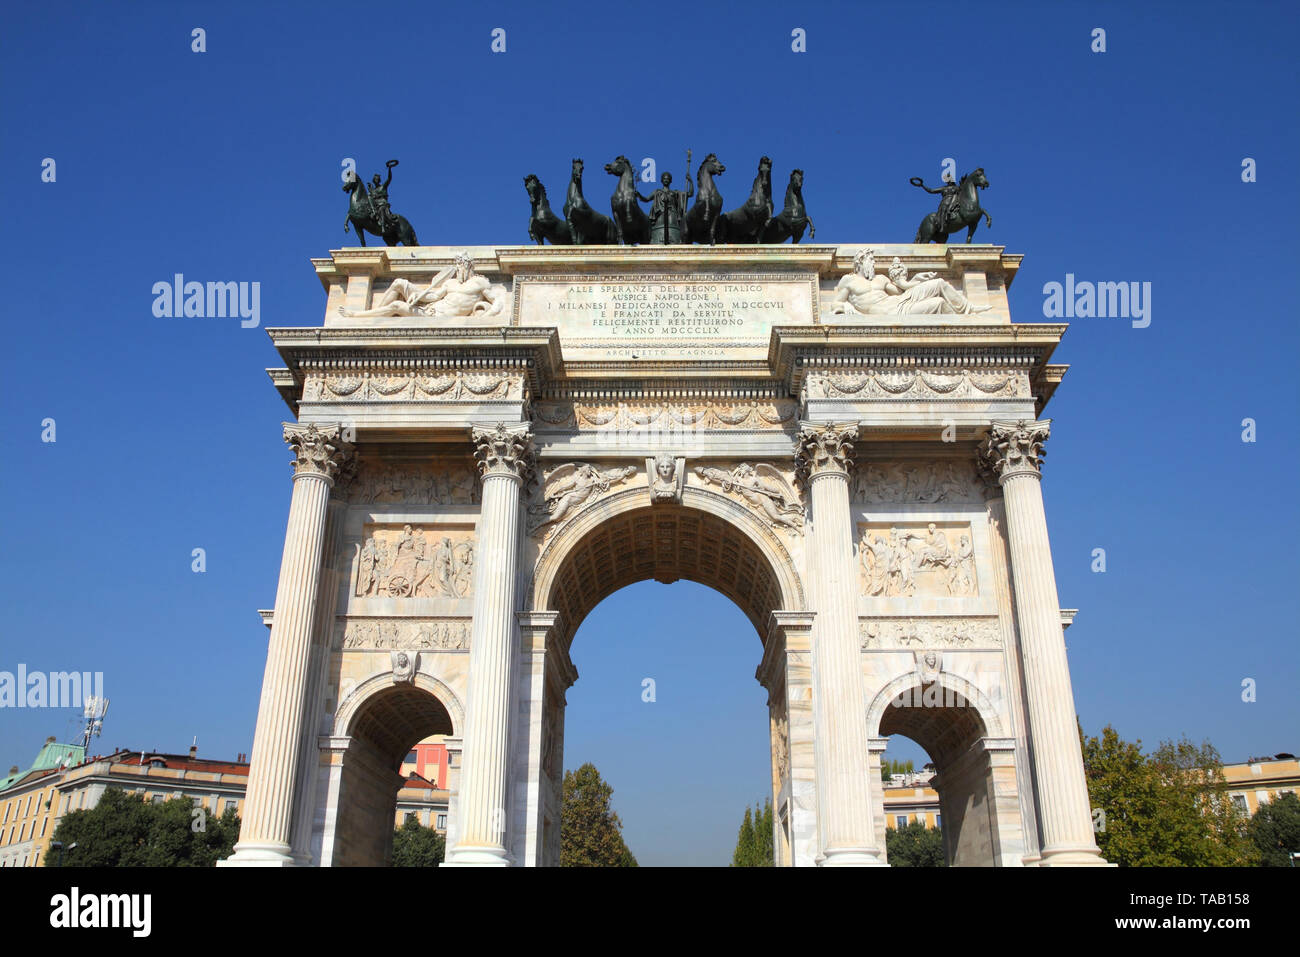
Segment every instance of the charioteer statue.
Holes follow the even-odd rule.
[[[662,186],[648,197],[637,194],[640,201],[652,203],[650,215],[650,244],[680,244],[687,241],[684,236],[688,202],[694,193],[690,178],[690,149],[687,153],[686,191],[672,190],[672,175],[665,170],[660,179]]]

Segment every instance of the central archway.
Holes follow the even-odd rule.
[[[539,547],[528,595],[532,608],[522,615],[538,625],[533,670],[520,687],[529,721],[517,739],[536,787],[517,793],[517,807],[523,807],[515,856],[549,866],[558,863],[563,756],[565,693],[577,676],[568,652],[579,626],[598,603],[621,588],[649,579],[669,584],[683,578],[714,589],[736,604],[754,627],[765,650],[784,637],[783,615],[802,613],[806,608],[804,588],[797,571],[801,536],[775,530],[743,504],[721,493],[687,486],[679,503],[649,503],[646,489],[625,489],[607,496],[566,523]],[[779,805],[789,773],[789,723],[785,682],[762,679],[768,694],[774,809]],[[788,812],[778,828],[778,846],[789,847]]]

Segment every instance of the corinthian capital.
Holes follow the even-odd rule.
[[[304,426],[285,422],[283,436],[295,455],[295,477],[309,474],[320,475],[333,482],[338,475],[351,476],[355,468],[355,450],[353,444],[344,440],[341,427],[337,425],[322,427],[312,424]]]
[[[979,457],[983,469],[1001,483],[1014,476],[1028,474],[1036,477],[1041,475],[1041,464],[1045,454],[1044,445],[1050,433],[1050,420],[1028,421],[1023,420],[1016,422],[992,422],[988,436],[979,448]]]
[[[858,432],[856,425],[828,425],[822,426],[803,423],[797,441],[795,462],[800,478],[806,481],[810,478],[823,473],[830,472],[846,475],[853,464],[851,456]]]
[[[472,427],[471,437],[475,447],[475,455],[481,475],[485,477],[492,474],[509,474],[526,481],[530,478],[535,467],[536,456],[531,429],[527,424],[511,426],[500,424],[494,427]]]

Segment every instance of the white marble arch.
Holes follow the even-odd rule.
[[[923,676],[914,669],[896,675],[876,691],[867,708],[867,725],[872,754],[872,774],[878,774],[887,739],[881,734],[892,702],[898,701],[906,715],[886,734],[899,733],[912,738],[926,750],[937,767],[934,785],[939,792],[946,860],[953,866],[1020,866],[1026,853],[1018,792],[1014,738],[1007,736],[1004,714],[980,687],[963,675],[944,671]],[[919,715],[943,711],[952,730],[964,733],[940,750],[928,738],[934,717]],[[881,848],[885,847],[884,795],[879,795],[874,817]],[[932,696],[922,696],[922,688],[933,687]],[[937,693],[938,705],[930,704]]]
[[[554,839],[563,765],[564,693],[576,676],[567,650],[582,620],[605,595],[639,579],[620,580],[610,591],[594,597],[567,621],[553,602],[560,577],[569,561],[590,536],[623,517],[700,513],[721,520],[739,533],[758,556],[775,583],[775,594],[763,603],[754,595],[741,595],[721,582],[690,574],[684,568],[680,576],[716,589],[736,603],[753,623],[765,647],[774,640],[785,641],[784,629],[774,624],[777,612],[793,613],[806,611],[806,595],[799,567],[799,536],[786,537],[770,528],[750,508],[715,490],[692,486],[684,487],[680,505],[652,505],[646,487],[638,484],[605,495],[562,525],[537,553],[519,617],[530,624],[537,638],[522,640],[524,659],[517,691],[521,705],[516,714],[525,715],[512,734],[515,775],[512,854],[519,863],[552,866],[558,864],[558,842]],[[779,749],[774,737],[790,725],[784,681],[779,682],[780,694],[770,694],[768,720],[774,755]],[[783,792],[789,795],[789,768],[781,779],[773,766],[774,806]],[[811,728],[804,728],[799,716],[793,734],[811,739]],[[554,753],[549,764],[559,770],[549,777],[544,770],[547,753]],[[548,749],[547,735],[555,736]]]
[[[746,536],[765,558],[781,589],[781,606],[770,610],[804,611],[807,606],[804,586],[795,558],[780,535],[759,519],[754,512],[730,497],[712,490],[688,485],[683,490],[681,508],[699,510],[730,523]],[[671,506],[650,506],[646,489],[640,485],[613,491],[586,508],[562,526],[544,546],[536,561],[527,593],[530,611],[549,610],[556,579],[573,550],[587,535],[615,516],[648,508],[667,508]],[[569,638],[575,633],[580,622],[566,622]],[[766,625],[759,628],[760,638],[765,639]]]
[[[384,669],[364,679],[353,688],[336,709],[330,735],[319,740],[322,757],[317,784],[317,816],[312,829],[312,854],[324,866],[383,865],[394,822],[396,793],[402,782],[390,754],[382,754],[361,734],[357,724],[374,703],[400,686],[407,692],[414,690],[430,696],[451,723],[448,732],[449,753],[457,747],[463,733],[465,717],[464,705],[452,688],[426,670],[437,663],[437,654],[421,653],[420,666],[409,682],[396,682],[391,669]],[[454,812],[458,767],[450,773],[449,819]]]

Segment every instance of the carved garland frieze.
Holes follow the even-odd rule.
[[[701,431],[726,430],[780,431],[794,421],[798,410],[794,400],[740,403],[689,402],[676,404],[629,402],[592,403],[548,400],[534,403],[533,414],[540,423],[554,428],[617,430]]]
[[[524,393],[524,377],[520,374],[478,373],[455,370],[433,375],[395,371],[389,372],[362,372],[347,374],[310,373],[305,377],[302,397],[304,402],[425,400],[432,401],[476,401],[496,399],[521,399]]]
[[[371,619],[350,619],[344,624],[341,645],[344,650],[374,649],[379,650],[411,650],[415,649],[456,651],[467,650],[470,644],[471,628],[469,619],[409,619],[375,618]]]
[[[1001,626],[997,618],[938,617],[930,618],[875,618],[860,621],[861,649],[942,648],[999,648],[1002,644]]]
[[[1028,377],[1022,373],[998,373],[977,375],[965,369],[958,373],[942,373],[918,371],[835,373],[811,376],[808,382],[808,395],[813,398],[978,398],[987,396],[1006,397],[1026,397],[1030,395]]]

